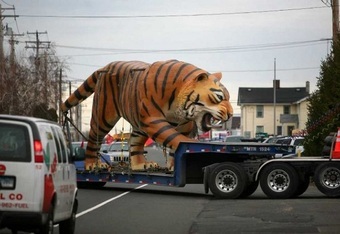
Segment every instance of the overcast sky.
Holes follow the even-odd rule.
[[[70,70],[65,72],[68,80],[84,80],[95,70],[113,61],[124,60],[139,60],[151,63],[161,60],[176,59],[191,63],[210,72],[223,72],[223,82],[231,94],[231,101],[237,114],[241,111],[237,104],[238,88],[243,87],[271,87],[274,76],[274,58],[276,58],[276,79],[280,80],[281,87],[304,87],[307,81],[311,81],[311,90],[315,90],[320,68],[320,62],[326,58],[331,44],[324,39],[332,38],[332,20],[331,9],[320,0],[208,0],[63,0],[0,0],[2,8],[14,5],[18,18],[4,18],[3,23],[13,28],[14,33],[25,33],[24,37],[16,38],[21,42],[17,48],[24,47],[24,41],[35,40],[35,35],[26,35],[26,32],[47,31],[47,35],[41,33],[40,40],[50,41],[56,44],[57,55],[68,63]],[[4,43],[8,53],[7,37]],[[13,14],[13,11],[6,10],[5,14]],[[27,53],[32,51],[20,49]]]

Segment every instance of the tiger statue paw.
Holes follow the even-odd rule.
[[[85,166],[85,170],[92,171],[104,170],[108,170],[109,168],[109,166],[105,163],[89,163],[91,164],[86,164]]]
[[[143,162],[145,163],[140,163],[132,165],[131,163],[131,169],[134,170],[141,170],[154,169],[159,168],[159,167],[158,163],[152,162]]]
[[[174,170],[174,157],[170,156],[169,156],[167,160],[167,169],[171,172],[175,171]]]
[[[144,155],[135,155],[137,156],[132,156],[130,159],[130,166],[132,170],[143,170],[155,168],[159,168],[159,167],[158,163],[150,161],[146,161]]]

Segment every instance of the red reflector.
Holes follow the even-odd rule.
[[[34,158],[36,163],[42,163],[44,162],[44,158],[42,146],[41,141],[37,140],[35,140],[34,143]]]

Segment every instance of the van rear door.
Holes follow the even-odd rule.
[[[33,133],[29,124],[20,121],[10,120],[0,120],[0,203],[0,210],[7,211],[23,211],[27,210],[34,211],[40,211],[42,200],[40,194],[42,194],[43,188],[43,184],[40,179],[43,179],[43,170],[36,167],[40,166],[34,162],[34,156]]]

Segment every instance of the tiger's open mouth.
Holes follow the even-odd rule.
[[[216,127],[220,127],[222,125],[223,121],[219,119],[214,118],[211,114],[208,113],[204,115],[202,119],[202,125],[201,123],[202,129],[202,131],[206,132],[207,131],[211,130],[211,128]]]

